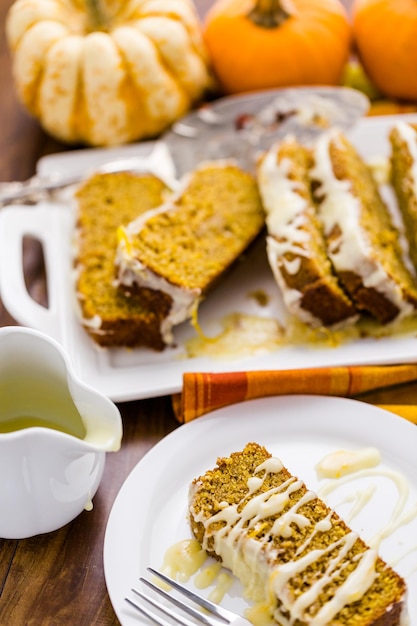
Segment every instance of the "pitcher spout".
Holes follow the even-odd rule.
[[[72,399],[82,421],[85,431],[83,441],[100,450],[107,452],[115,452],[120,449],[122,438],[122,423],[120,413],[114,403],[106,397],[85,386],[78,383],[72,379],[68,379],[68,385]]]
[[[120,412],[112,401],[84,383],[76,376],[63,350],[57,342],[40,332],[20,327],[0,328],[0,511],[0,537],[17,539],[52,531],[69,522],[85,509],[91,508],[91,502],[102,479],[106,454],[120,449],[122,438],[122,424]]]

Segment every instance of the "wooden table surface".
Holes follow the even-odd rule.
[[[103,480],[95,497],[93,511],[84,512],[72,522],[58,531],[24,540],[0,540],[0,626],[116,626],[118,622],[108,597],[104,577],[102,556],[104,535],[108,516],[117,493],[131,470],[151,447],[178,426],[173,415],[169,396],[120,404],[124,429],[123,443],[120,452],[108,454]],[[52,140],[41,130],[36,121],[27,116],[18,104],[12,84],[10,60],[6,47],[3,22],[12,0],[0,0],[0,181],[24,180],[34,174],[37,160],[44,155],[65,150],[64,146]],[[45,302],[45,279],[40,249],[32,242],[25,250],[25,264],[28,289],[35,300]],[[364,399],[371,402],[387,404],[413,403],[417,397],[417,384],[409,384],[387,391],[367,395]],[[17,323],[8,315],[0,300],[0,326],[12,325]]]

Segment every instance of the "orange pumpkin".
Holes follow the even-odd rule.
[[[234,93],[287,86],[315,84],[320,85],[335,85],[340,82],[342,71],[350,52],[351,36],[351,25],[342,4],[337,0],[216,0],[207,14],[203,26],[203,33],[217,77],[225,93]]]
[[[360,59],[368,75],[372,81],[383,94],[392,98],[417,100],[417,0],[355,0],[352,7],[353,28],[354,38]]]

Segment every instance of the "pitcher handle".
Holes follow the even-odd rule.
[[[0,211],[0,296],[4,305],[12,317],[20,324],[37,329],[59,340],[62,320],[60,320],[60,305],[63,300],[63,290],[68,288],[69,277],[63,272],[62,263],[67,263],[68,275],[70,270],[70,245],[69,240],[72,229],[72,220],[71,213],[64,205],[52,204],[33,206],[12,206],[4,208]],[[25,236],[32,236],[41,243],[43,250],[47,283],[48,305],[44,306],[35,301],[26,288],[23,260],[23,241]]]

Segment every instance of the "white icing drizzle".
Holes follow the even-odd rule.
[[[281,461],[276,457],[270,457],[262,463],[255,469],[255,473],[258,473],[265,470],[264,480],[268,472],[269,473],[279,473],[283,469],[283,465]]]
[[[275,145],[267,152],[259,167],[259,178],[263,203],[267,214],[266,221],[269,234],[279,236],[282,241],[282,253],[290,251],[306,256],[305,250],[298,244],[302,244],[310,239],[309,233],[299,228],[306,222],[304,212],[308,202],[297,192],[299,185],[296,181],[290,180],[288,176],[291,170],[291,160],[284,158],[278,163],[279,146]]]
[[[287,620],[281,612],[274,614],[278,622],[290,626],[297,619],[302,620],[305,612],[317,599],[324,587],[331,582],[333,576],[338,575],[343,566],[342,562],[357,540],[358,535],[352,531],[330,546],[325,550],[313,550],[300,559],[286,564],[279,568],[273,580],[273,586],[275,593],[283,590],[289,579],[303,571],[306,567],[322,557],[324,553],[333,551],[336,547],[340,547],[338,555],[330,561],[323,575],[305,592],[301,594],[295,602],[284,596],[282,601],[284,610],[290,612],[291,617]],[[359,562],[357,567],[343,583],[338,587],[333,596],[318,612],[309,622],[315,626],[325,626],[345,606],[360,599],[375,580],[375,563],[377,556],[376,551],[368,550],[359,556]]]
[[[360,560],[356,568],[336,591],[332,599],[321,608],[311,623],[315,626],[324,626],[346,605],[360,600],[373,583],[376,577],[375,564],[377,558],[377,554],[375,550],[368,550],[360,555]],[[352,544],[345,547],[342,558],[345,556],[357,537],[356,533],[353,533]],[[327,570],[326,575],[319,581],[324,583],[323,579],[330,575]]]
[[[304,245],[310,240],[310,233],[302,228],[306,222],[305,211],[307,207],[307,201],[296,191],[300,184],[289,179],[288,175],[291,169],[291,160],[284,158],[278,163],[279,147],[277,143],[267,152],[262,160],[258,169],[258,179],[260,192],[266,213],[266,222],[268,234],[266,241],[268,261],[281,292],[287,309],[307,324],[315,326],[320,325],[321,321],[300,306],[302,295],[300,291],[288,288],[281,272],[282,265],[288,273],[295,275],[300,270],[301,258],[309,255]],[[295,257],[291,262],[283,256],[288,253],[294,253]]]
[[[407,524],[417,517],[417,502],[405,511],[409,495],[409,484],[405,476],[399,472],[393,470],[377,469],[369,466],[370,459],[377,460],[377,454],[368,448],[351,453],[353,458],[362,459],[362,463],[357,463],[355,468],[351,467],[351,472],[343,477],[334,478],[318,490],[318,494],[325,499],[327,495],[336,490],[340,486],[345,485],[358,479],[371,476],[379,477],[384,476],[393,482],[397,488],[398,498],[389,522],[380,529],[368,543],[375,549],[378,549],[383,540],[393,534],[399,527]],[[348,524],[371,499],[376,489],[375,485],[369,485],[365,489],[357,491],[355,495],[347,496],[343,502],[355,502],[349,515],[343,515]],[[405,597],[400,618],[400,626],[409,626],[410,622]],[[396,565],[412,552],[417,550],[417,545],[394,558],[389,559],[392,567]],[[413,566],[410,576],[416,570],[417,566]],[[316,467],[323,466],[323,459]],[[332,454],[324,458],[332,458]],[[333,459],[337,458],[337,452]]]
[[[393,567],[397,565],[401,561],[405,559],[411,554],[417,552],[417,545],[416,545],[411,548],[407,548],[403,553],[399,553],[396,557],[391,559],[391,564]],[[417,563],[415,563],[407,577],[412,575],[416,570],[417,572]]]
[[[197,514],[191,503],[190,510],[193,518],[204,525],[203,549],[208,550],[209,540],[214,542],[214,550],[221,558],[224,566],[230,569],[243,582],[247,596],[259,601],[265,601],[268,587],[278,601],[278,606],[270,607],[274,612],[274,619],[283,626],[292,626],[297,619],[308,621],[311,626],[325,626],[345,606],[360,599],[372,584],[376,577],[375,564],[378,555],[374,549],[368,549],[356,556],[357,567],[335,591],[333,597],[312,616],[307,612],[313,607],[323,588],[339,575],[345,566],[343,561],[359,537],[353,530],[322,549],[312,549],[305,552],[314,536],[331,528],[331,513],[314,524],[304,515],[298,511],[302,505],[317,498],[314,492],[306,490],[294,505],[287,508],[291,501],[289,496],[304,487],[301,481],[292,476],[278,486],[256,494],[256,490],[261,486],[269,473],[279,473],[282,469],[282,463],[274,457],[256,468],[255,474],[248,481],[248,491],[237,504],[221,503],[221,510],[207,518],[205,510]],[[311,527],[311,531],[303,545],[296,553],[297,558],[284,564],[277,565],[271,557],[271,547],[267,549],[269,536],[279,535],[285,538],[292,535],[294,525],[301,529]],[[309,566],[322,558],[326,554],[331,554],[324,575],[294,599],[288,592],[287,587],[290,580],[304,571]],[[272,516],[278,516],[269,533],[264,537],[253,538],[263,530],[264,520]],[[213,531],[212,525],[217,522],[225,523]],[[264,472],[262,478],[255,475]]]
[[[353,505],[348,515],[344,515],[344,520],[349,524],[361,511],[372,498],[375,493],[376,489],[376,485],[370,485],[366,488],[361,490],[356,491],[356,493],[344,499],[343,502],[353,502]]]
[[[221,563],[218,561],[210,562],[209,565],[202,567],[195,576],[193,582],[197,588],[202,589],[209,587],[212,583],[216,581],[222,567]]]
[[[284,301],[286,308],[299,319],[312,327],[321,326],[321,321],[305,309],[303,309],[300,305],[302,293],[298,290],[289,288],[281,273],[278,261],[280,254],[280,248],[278,243],[275,238],[267,235],[266,242],[266,247],[268,260],[275,279],[278,285]]]
[[[316,535],[320,532],[325,532],[331,529],[331,520],[332,512],[331,510],[324,519],[317,522],[312,533],[308,536],[304,543],[298,548],[296,552],[296,556],[302,554],[311,542]]]
[[[210,592],[208,596],[209,600],[215,603],[219,603],[223,598],[232,585],[234,581],[232,576],[225,571],[221,570],[218,576],[216,581],[216,585]]]
[[[393,482],[397,488],[398,497],[389,522],[380,529],[368,542],[371,547],[378,549],[382,541],[397,530],[401,526],[407,523],[417,516],[417,502],[409,511],[405,511],[409,496],[409,483],[404,475],[394,470],[382,468],[376,469],[367,469],[359,470],[351,475],[329,481],[318,490],[320,497],[324,498],[341,486],[353,481],[366,477],[379,477],[384,476]]]
[[[301,260],[298,256],[292,260],[289,260],[285,258],[282,259],[282,263],[285,269],[288,274],[296,274],[300,270],[301,264]]]
[[[339,450],[326,455],[316,466],[316,471],[319,478],[337,478],[356,471],[360,469],[368,468],[377,466],[381,461],[381,455],[378,449],[371,447],[355,450],[357,451],[345,450]]]
[[[172,545],[165,554],[163,563],[161,570],[170,577],[184,582],[188,581],[190,577],[197,572],[205,562],[207,558],[207,553],[202,549],[200,545],[194,538],[190,540],[183,540]]]
[[[331,142],[338,142],[340,135],[337,128],[321,135],[314,146],[315,165],[311,173],[312,177],[320,182],[319,194],[325,196],[319,207],[319,218],[322,222],[325,234],[329,235],[337,226],[340,231],[340,236],[334,239],[328,250],[329,255],[337,271],[351,271],[360,277],[365,287],[373,288],[381,293],[399,309],[399,317],[413,313],[413,306],[404,300],[401,290],[387,273],[381,264],[373,256],[372,248],[360,224],[360,217],[361,207],[359,199],[352,194],[350,180],[338,180],[334,173],[329,151]]]
[[[305,227],[309,220],[308,213],[313,209],[309,205],[308,201],[297,192],[301,188],[302,184],[289,178],[292,165],[291,160],[285,156],[279,160],[280,143],[277,143],[265,154],[258,167],[258,180],[260,192],[266,213],[267,236],[266,245],[268,261],[275,279],[280,289],[286,308],[294,315],[305,323],[313,327],[322,326],[322,320],[302,307],[302,292],[288,286],[284,276],[282,270],[291,275],[296,275],[300,269],[302,257],[308,258],[311,254],[308,244],[312,236],[311,232]],[[356,320],[359,316],[355,315],[350,318],[341,322],[340,326]],[[291,252],[295,257],[290,261],[286,256]],[[291,140],[291,136],[286,139]]]

